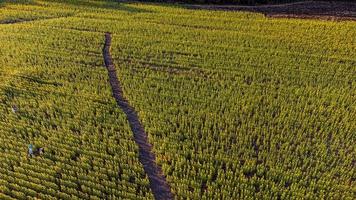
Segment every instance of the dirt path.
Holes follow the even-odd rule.
[[[154,154],[152,151],[152,145],[148,141],[147,136],[135,110],[131,107],[127,101],[123,96],[123,92],[119,83],[115,67],[113,63],[110,51],[111,45],[111,34],[106,32],[105,37],[105,45],[103,51],[105,65],[108,71],[109,79],[113,93],[113,95],[117,103],[126,115],[130,125],[131,129],[134,134],[134,139],[139,147],[139,159],[143,166],[145,171],[148,176],[150,182],[150,186],[155,198],[160,200],[173,199],[173,195],[160,167],[156,163],[156,159]]]

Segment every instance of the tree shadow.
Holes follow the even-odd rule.
[[[84,8],[91,9],[101,9],[113,11],[123,11],[131,13],[152,13],[153,11],[140,8],[133,7],[126,3],[121,1],[107,0],[109,1],[95,1],[89,0],[91,1],[79,0],[75,1],[69,0],[46,0],[46,2],[50,2],[68,5],[71,6]]]
[[[16,86],[8,86],[3,88],[3,92],[5,97],[2,102],[0,100],[0,103],[11,102],[12,101],[16,98],[19,97],[24,98],[33,97],[37,97],[39,98],[44,97],[47,95],[52,95],[63,98],[67,98],[71,97],[76,98],[80,97],[79,98],[86,102],[91,102],[102,105],[107,106],[111,104],[110,102],[103,99],[98,99],[94,97],[86,96],[78,96],[77,94],[73,93],[68,93],[62,92],[55,90],[49,90],[43,89],[39,87],[33,90],[29,90],[28,88],[20,88]]]
[[[62,86],[63,84],[57,82],[47,81],[41,79],[37,77],[32,76],[28,76],[20,75],[18,77],[22,78],[28,81],[40,84],[47,85],[58,86]]]
[[[4,7],[7,4],[19,4],[32,5],[36,5],[37,3],[33,0],[0,0],[0,7]]]
[[[75,7],[78,7],[90,9],[106,9],[112,11],[123,11],[131,13],[151,13],[155,11],[134,7],[129,4],[122,1],[110,0],[105,1],[103,0],[75,0],[77,1],[69,0],[47,0],[43,3],[49,3],[47,2],[53,3],[62,4]],[[8,4],[15,4],[34,5],[41,5],[42,3],[35,0],[0,0],[0,7],[4,7]]]

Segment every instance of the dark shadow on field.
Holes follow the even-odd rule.
[[[47,18],[39,18],[28,16],[22,16],[10,15],[9,18],[7,18],[0,20],[0,24],[12,24],[25,22],[34,21],[42,19],[49,19]],[[39,3],[33,0],[0,0],[0,8],[5,7],[8,5],[40,5]],[[11,18],[11,17],[15,17],[16,18]]]
[[[304,1],[300,2],[274,5],[247,6],[231,5],[181,5],[184,7],[190,9],[212,10],[231,11],[243,11],[261,13],[268,17],[300,18],[332,19],[341,20],[356,20],[356,2],[329,1]]]
[[[28,81],[40,84],[48,85],[57,86],[55,87],[59,86],[62,86],[63,84],[56,82],[46,81],[41,79],[37,77],[31,76],[27,76],[19,75],[21,76],[17,76],[24,79]]]
[[[9,87],[5,87],[3,90],[4,94],[6,98],[6,99],[10,100],[15,99],[13,98],[19,94],[18,91],[13,89],[14,88]]]
[[[111,105],[111,102],[109,102],[103,99],[98,99],[93,97],[93,98],[89,96],[78,96],[77,94],[71,93],[67,93],[56,90],[49,90],[38,88],[34,90],[30,90],[27,88],[21,88],[14,86],[8,86],[3,88],[3,91],[6,98],[5,99],[3,103],[7,102],[5,101],[10,101],[17,97],[44,97],[47,95],[52,95],[64,98],[70,98],[68,97],[77,98],[79,97],[82,100],[86,102],[92,102],[105,106]]]
[[[6,5],[7,4],[19,4],[32,5],[36,5],[37,3],[35,1],[31,0],[0,0],[0,7],[2,7]]]
[[[150,13],[154,11],[152,11],[144,9],[132,7],[128,4],[124,2],[111,0],[103,1],[97,1],[89,0],[91,1],[81,0],[74,1],[70,0],[48,0],[45,2],[50,2],[64,4],[72,6],[78,6],[83,8],[94,9],[106,9],[110,11],[123,11],[131,13]]]

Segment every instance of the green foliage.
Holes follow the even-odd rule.
[[[138,160],[138,148],[132,138],[132,134],[124,113],[117,107],[116,102],[112,98],[106,70],[102,65],[103,61],[101,51],[104,39],[103,34],[84,32],[80,34],[74,30],[59,29],[35,24],[48,21],[65,20],[69,17],[65,13],[72,13],[72,8],[65,9],[59,6],[25,5],[8,5],[1,11],[1,19],[10,17],[15,20],[22,17],[33,21],[16,24],[6,24],[0,25],[0,39],[1,43],[0,60],[0,128],[0,159],[0,199],[26,199],[30,198],[51,199],[119,199],[152,199],[148,180],[141,165]],[[36,147],[45,147],[45,155],[33,158],[27,158],[27,147],[32,142]],[[18,108],[18,112],[13,113],[10,108],[15,104]],[[126,177],[136,177],[131,179]]]
[[[356,90],[356,39],[355,22],[341,22],[288,19],[270,19],[258,14],[239,12],[192,11],[172,6],[164,6],[91,1],[86,7],[77,2],[54,2],[36,1],[36,5],[6,5],[2,10],[0,20],[26,18],[28,22],[0,25],[0,143],[0,199],[23,199],[30,197],[45,199],[139,199],[152,198],[144,171],[137,158],[137,148],[124,115],[117,107],[111,94],[106,70],[103,66],[102,51],[105,31],[113,34],[112,51],[126,98],[138,111],[160,165],[178,199],[350,199],[354,198],[355,176]],[[38,147],[46,147],[45,156],[31,159],[26,158],[27,143],[33,143]],[[19,106],[19,113],[11,113],[11,105]]]
[[[158,159],[174,191],[180,199],[188,198],[197,199],[300,199],[306,196],[311,199],[341,199],[353,197],[355,184],[355,141],[356,125],[354,121],[356,114],[355,105],[356,99],[355,76],[356,40],[355,22],[341,22],[287,19],[271,19],[248,13],[240,13],[193,11],[175,8],[155,8],[153,13],[145,13],[127,18],[121,22],[119,32],[113,28],[113,53],[120,70],[119,77],[123,85],[124,92],[128,99],[138,111],[155,149]]]

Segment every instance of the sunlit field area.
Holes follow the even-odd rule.
[[[331,21],[312,19],[267,18],[259,13],[192,10],[168,4],[126,3],[103,1],[18,0],[0,2],[0,199],[154,199],[149,180],[139,159],[138,147],[125,115],[113,98],[107,71],[104,65],[103,52],[106,32],[112,35],[111,52],[125,98],[136,110],[148,137],[149,142],[175,199],[355,199],[356,192],[356,21]],[[46,148],[42,156],[28,157],[28,144]]]

